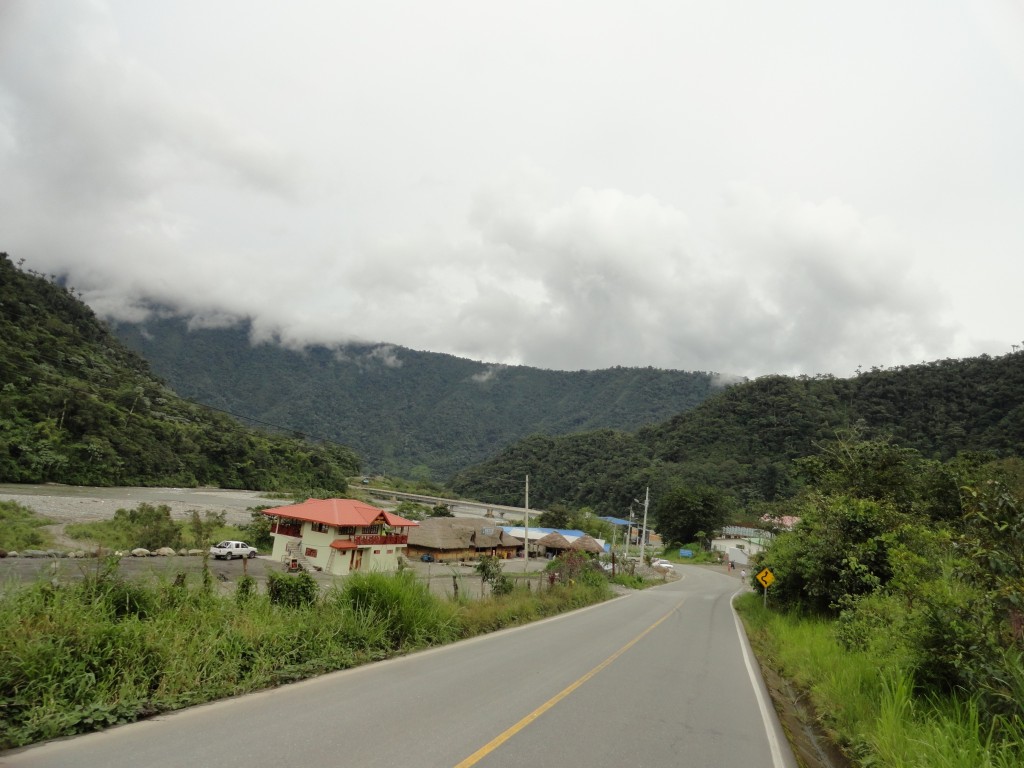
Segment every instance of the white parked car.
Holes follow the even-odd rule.
[[[668,570],[674,570],[674,564],[669,561],[660,558],[652,559],[652,568],[658,568]]]
[[[244,542],[240,541],[226,540],[215,545],[210,548],[210,553],[216,559],[225,559],[230,560],[236,557],[243,558],[253,558],[258,554],[258,550]]]

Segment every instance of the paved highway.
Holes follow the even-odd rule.
[[[796,764],[776,721],[730,603],[737,579],[699,567],[683,566],[682,579],[565,616],[289,686],[195,708],[135,724],[0,755],[0,764],[11,768],[73,765],[77,768],[215,766],[339,766],[497,768],[531,766],[689,766],[733,768],[793,768]]]

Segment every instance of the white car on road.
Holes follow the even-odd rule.
[[[230,560],[236,557],[243,558],[254,558],[258,553],[257,548],[253,547],[242,541],[227,540],[219,543],[211,547],[209,552],[216,559],[225,559]]]

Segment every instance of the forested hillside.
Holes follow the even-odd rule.
[[[184,401],[150,373],[147,363],[116,339],[72,292],[41,275],[20,270],[5,253],[0,258],[0,482],[53,482],[89,485],[202,485],[269,490],[345,489],[346,478],[359,471],[358,457],[347,447],[327,444],[313,445],[289,437],[247,429],[231,418]]]
[[[421,352],[389,345],[349,345],[335,349],[316,347],[296,352],[271,343],[250,344],[248,327],[189,330],[184,319],[172,318],[113,328],[123,341],[138,352],[182,395],[225,410],[349,444],[362,456],[367,470],[421,479],[443,480],[459,469],[491,457],[507,444],[533,434],[556,435],[606,428],[630,430],[658,422],[698,405],[714,391],[714,375],[647,368],[568,372],[481,363],[444,354]]]
[[[966,451],[986,452],[994,457],[1024,454],[1024,352],[1004,356],[949,360],[885,370],[875,369],[849,379],[769,376],[728,388],[698,406],[663,423],[628,434],[588,433],[567,438],[531,439],[509,447],[496,458],[460,473],[452,482],[456,491],[498,503],[520,503],[521,495],[506,479],[531,474],[531,500],[538,506],[561,503],[620,514],[648,484],[661,492],[680,484],[711,486],[723,490],[733,501],[746,505],[792,496],[801,481],[791,460],[816,453],[820,444],[852,429],[862,439],[891,438],[896,444],[919,451],[927,459],[946,460]]]

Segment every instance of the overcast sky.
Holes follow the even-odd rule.
[[[487,361],[567,370],[646,365],[754,376],[769,373],[852,375],[855,369],[1008,351],[1024,337],[1024,3],[1018,0],[836,2],[653,2],[243,0],[0,0],[0,250],[38,270],[61,274],[105,317],[138,318],[148,301],[169,305],[205,324],[251,317],[257,336],[294,344],[380,341]]]

